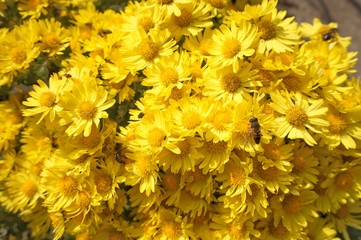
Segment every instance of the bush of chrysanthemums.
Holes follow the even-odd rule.
[[[74,0],[6,1],[0,3],[2,18],[0,34],[0,204],[5,211],[17,215],[26,223],[34,238],[42,238],[51,230],[55,240],[66,234],[79,239],[270,239],[336,239],[341,235],[348,239],[347,227],[361,228],[361,84],[353,77],[356,53],[347,51],[351,38],[339,36],[336,23],[323,23],[316,18],[312,23],[298,23],[277,8],[277,0],[250,1],[202,0],[153,0],[102,5],[97,1]]]

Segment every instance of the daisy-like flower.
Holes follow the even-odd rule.
[[[59,104],[64,109],[59,114],[61,118],[60,123],[63,125],[68,125],[66,132],[69,135],[77,136],[83,133],[85,137],[89,136],[91,132],[93,124],[97,127],[99,127],[100,119],[109,117],[105,110],[111,107],[115,102],[114,98],[109,100],[107,98],[108,93],[104,88],[97,85],[94,79],[89,78],[80,83],[75,83],[73,86],[71,91],[64,93]]]
[[[256,33],[257,29],[249,23],[243,20],[238,28],[235,23],[236,22],[232,22],[230,26],[225,25],[221,25],[218,29],[215,30],[212,36],[213,42],[210,46],[209,51],[212,57],[209,58],[209,62],[210,66],[222,67],[225,66],[232,65],[234,73],[239,70],[239,61],[244,59],[245,57],[249,57],[253,55],[255,51],[253,44],[256,37]]]
[[[212,18],[214,16],[211,11],[211,6],[207,4],[203,1],[193,1],[192,3],[179,5],[180,15],[173,14],[170,18],[168,25],[168,27],[172,34],[176,39],[180,39],[183,35],[191,35],[195,36],[199,33],[205,28],[211,27],[213,25]]]
[[[290,231],[296,231],[301,229],[299,228],[305,227],[316,218],[318,217],[315,206],[313,204],[318,195],[314,192],[306,189],[300,189],[302,190],[291,191],[296,194],[290,193],[283,195],[277,195],[271,198],[271,206],[273,209],[275,225],[277,225],[282,221],[283,225]]]
[[[207,199],[209,196],[213,195],[215,190],[214,186],[213,176],[210,174],[203,174],[201,168],[200,170],[197,166],[194,170],[185,172],[182,176],[181,182],[184,183],[185,187],[184,189],[188,191],[192,194],[201,198]]]
[[[326,118],[329,123],[328,129],[325,129],[325,137],[323,138],[325,142],[329,147],[331,149],[335,148],[341,144],[347,149],[352,148],[356,148],[356,143],[353,138],[361,139],[361,135],[359,134],[361,131],[361,123],[360,125],[361,119],[361,113],[360,109],[354,109],[357,111],[347,113],[343,113],[336,111],[338,110],[329,111]]]
[[[38,125],[47,115],[49,117],[50,121],[54,121],[57,113],[63,109],[58,105],[60,97],[63,92],[66,81],[65,78],[59,78],[58,74],[53,74],[49,80],[49,86],[41,80],[37,81],[38,85],[33,85],[34,91],[29,92],[30,97],[22,104],[30,108],[23,109],[23,115],[25,116],[40,115],[39,119],[37,122]]]
[[[62,55],[64,50],[69,44],[69,35],[68,30],[62,27],[61,23],[52,18],[53,19],[47,20],[49,19],[41,20],[34,25],[40,39],[40,43],[39,46],[42,52],[47,53],[51,57],[58,55]]]
[[[127,35],[124,39],[124,45],[122,49],[124,53],[123,57],[123,61],[131,65],[127,68],[135,75],[136,71],[141,70],[148,66],[159,62],[160,57],[168,56],[172,55],[177,48],[175,40],[170,38],[171,33],[167,29],[162,31],[153,29],[151,29],[147,34],[144,30],[140,30],[138,34],[131,34]]]
[[[17,7],[19,11],[23,18],[25,18],[29,16],[32,18],[38,19],[42,14],[44,15],[48,13],[46,9],[48,7],[49,3],[49,1],[47,0],[31,1],[25,0],[20,0],[20,1]]]
[[[299,231],[291,231],[286,228],[282,222],[282,221],[277,224],[274,223],[274,217],[270,215],[269,217],[261,219],[260,220],[256,226],[256,229],[259,229],[260,233],[260,235],[259,239],[276,240],[283,239],[281,240],[285,240],[304,239],[302,238],[301,237],[301,232]]]
[[[224,68],[210,69],[210,68],[205,71],[204,76],[202,83],[204,87],[202,91],[203,95],[208,96],[212,98],[217,101],[220,100],[227,102],[236,101],[234,102],[240,103],[243,99],[244,92],[249,92],[253,88],[261,86],[261,83],[254,78],[257,72],[255,69],[252,69],[253,65],[248,63],[244,63],[239,66],[239,69],[235,73],[232,66],[222,67]]]
[[[309,145],[313,146],[317,143],[308,130],[310,130],[316,133],[320,133],[322,132],[314,127],[327,126],[330,124],[325,120],[327,110],[322,99],[314,100],[309,99],[297,91],[293,98],[288,92],[280,92],[279,91],[271,93],[272,102],[271,107],[282,116],[275,118],[275,132],[276,136],[283,138],[287,136],[288,138],[293,139],[301,138]]]

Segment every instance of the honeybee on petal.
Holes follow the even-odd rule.
[[[259,123],[257,118],[256,117],[252,117],[249,121],[250,122],[249,133],[252,138],[253,138],[255,143],[258,144],[260,143],[262,134],[260,129],[261,127]]]
[[[337,30],[336,28],[333,28],[329,29],[326,33],[325,31],[322,35],[322,40],[324,41],[328,41],[332,39],[335,39],[337,34]]]

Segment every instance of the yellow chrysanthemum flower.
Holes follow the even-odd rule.
[[[32,1],[24,0],[20,0],[20,1],[17,7],[19,11],[23,18],[25,18],[29,16],[32,18],[38,18],[42,15],[46,15],[48,13],[46,9],[48,7],[49,3],[49,1],[48,0]]]
[[[111,107],[115,103],[115,99],[107,99],[108,92],[102,87],[97,85],[94,79],[87,79],[82,81],[84,82],[75,83],[72,87],[71,91],[65,92],[61,99],[59,105],[64,109],[58,114],[61,118],[60,123],[63,125],[68,125],[66,131],[67,134],[76,136],[82,134],[86,137],[90,135],[93,124],[97,127],[99,127],[100,119],[109,117],[105,110]]]
[[[47,115],[51,121],[55,121],[54,120],[58,112],[60,112],[62,109],[58,104],[61,96],[63,92],[66,82],[65,78],[60,78],[56,73],[50,77],[49,82],[49,86],[41,80],[37,81],[38,85],[33,85],[34,91],[29,92],[30,97],[27,100],[23,102],[23,105],[30,107],[23,110],[24,116],[41,115],[36,123],[39,124]]]
[[[309,145],[313,146],[317,143],[308,130],[310,130],[316,133],[320,133],[322,132],[314,127],[327,126],[330,124],[325,120],[327,109],[324,105],[324,101],[322,99],[314,100],[309,99],[298,92],[292,98],[288,92],[280,92],[279,91],[271,93],[272,102],[271,107],[282,116],[275,118],[275,134],[279,137],[283,138],[287,136],[288,138],[293,139],[301,138]]]
[[[232,65],[234,73],[238,71],[240,67],[238,62],[246,57],[249,57],[253,55],[255,51],[253,46],[256,35],[256,28],[245,21],[241,21],[239,28],[233,21],[230,26],[225,25],[221,25],[218,29],[215,30],[212,36],[213,41],[208,50],[212,57],[209,58],[209,65],[212,66],[222,67],[225,66]]]

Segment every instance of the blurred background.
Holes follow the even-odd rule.
[[[357,73],[356,76],[361,76],[361,4],[361,0],[286,0],[279,0],[278,9],[287,10],[289,16],[295,16],[297,23],[306,22],[312,23],[313,19],[317,17],[324,23],[334,22],[338,23],[338,30],[341,36],[350,36],[352,39],[352,44],[349,49],[349,51],[358,51],[358,62],[356,66]]]

